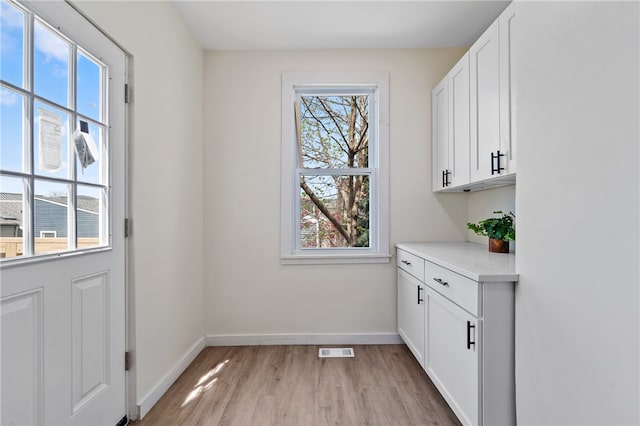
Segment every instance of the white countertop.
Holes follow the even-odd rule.
[[[409,242],[407,243],[397,243],[396,247],[476,281],[483,282],[502,282],[506,281],[517,282],[520,276],[515,272],[515,253],[490,253],[486,245],[463,242]]]

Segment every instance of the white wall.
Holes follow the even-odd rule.
[[[502,211],[506,213],[512,212],[517,216],[515,201],[516,185],[512,185],[503,187],[473,192],[468,193],[468,222],[476,223],[490,217],[499,217],[492,213],[495,211]],[[467,238],[470,242],[488,245],[488,237],[476,235],[473,231],[468,230]],[[510,250],[515,251],[515,247],[516,241],[510,243]],[[516,239],[517,237],[517,228],[516,230]]]
[[[516,197],[518,220],[517,268],[520,275],[516,296],[516,383],[518,423],[523,425],[602,424],[640,424],[639,359],[640,309],[639,236],[639,76],[639,4],[635,2],[618,3],[604,2],[524,2],[520,4],[515,32],[515,89],[517,96],[518,179]]]
[[[130,216],[134,223],[129,249],[130,283],[134,290],[136,348],[134,354],[137,387],[135,399],[138,403],[150,400],[146,397],[194,345],[202,341],[204,321],[202,231],[203,227],[202,200],[202,118],[203,52],[171,4],[167,2],[79,2],[75,4],[133,55],[132,137],[129,149]]]
[[[280,214],[281,75],[283,71],[388,71],[390,75],[390,233],[392,245],[399,241],[434,240],[466,240],[467,206],[464,194],[434,195],[431,191],[430,119],[431,90],[463,53],[465,49],[439,49],[435,50],[328,50],[306,51],[217,51],[205,53],[204,143],[205,239],[205,269],[206,331],[207,336],[329,333],[366,334],[396,334],[396,311],[395,262],[379,265],[281,265],[279,260]]]

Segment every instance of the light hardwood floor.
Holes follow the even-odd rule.
[[[206,347],[188,368],[137,426],[148,425],[245,425],[249,426],[276,425],[459,425],[455,416],[405,345],[354,345],[355,358],[318,358],[319,346],[304,346]]]

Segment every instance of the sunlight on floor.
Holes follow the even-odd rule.
[[[228,364],[230,360],[228,359],[221,363],[220,363],[214,368],[210,370],[199,379],[194,388],[187,396],[181,407],[182,408],[189,404],[192,401],[200,396],[204,392],[210,390],[218,379],[217,377],[213,377],[217,374]],[[203,385],[206,381],[207,383]]]

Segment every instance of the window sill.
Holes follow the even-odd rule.
[[[375,254],[365,255],[359,254],[357,255],[301,255],[281,256],[281,264],[333,264],[364,264],[385,263],[389,263],[391,259],[391,254]]]

